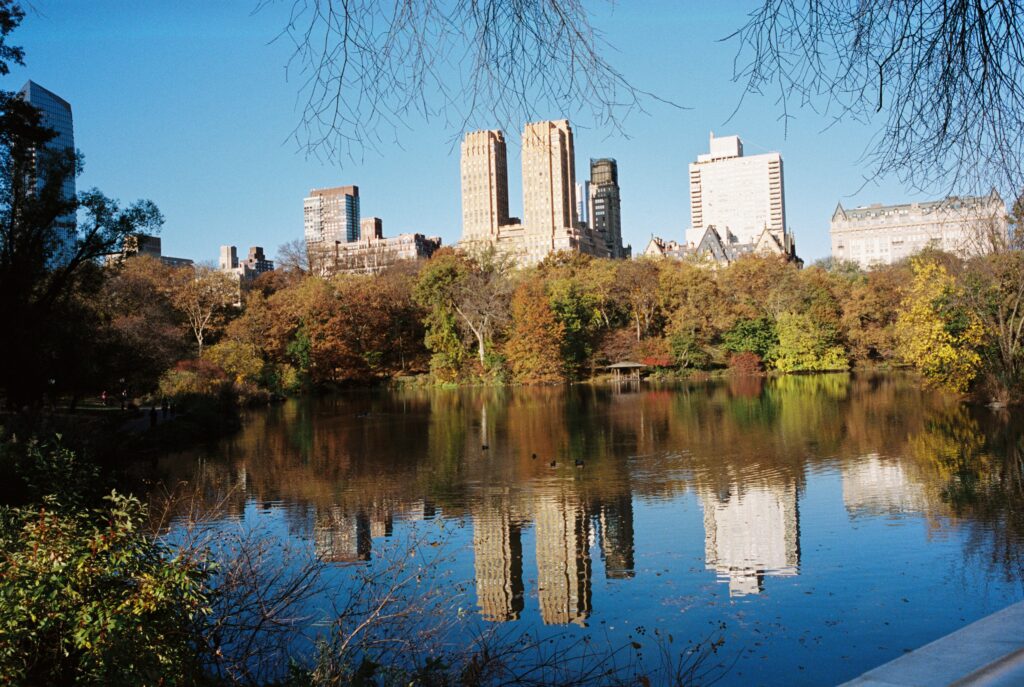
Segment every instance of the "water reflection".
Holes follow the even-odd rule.
[[[244,432],[215,449],[168,457],[159,464],[168,484],[187,479],[209,503],[226,501],[232,517],[241,517],[248,503],[286,509],[290,532],[309,541],[324,561],[351,564],[372,560],[374,540],[390,536],[397,522],[440,517],[464,520],[471,525],[472,570],[481,618],[492,622],[523,619],[531,594],[537,597],[537,618],[546,625],[583,624],[600,609],[593,568],[603,569],[603,585],[637,585],[637,558],[637,546],[639,505],[693,501],[703,518],[705,575],[728,586],[728,596],[738,602],[764,592],[767,579],[801,574],[801,518],[807,485],[818,476],[835,475],[841,482],[841,507],[851,521],[919,517],[932,529],[965,531],[965,554],[1012,580],[1022,579],[1021,537],[1024,532],[1024,441],[1020,422],[967,408],[919,389],[914,381],[894,376],[833,375],[696,383],[676,388],[568,388],[381,391],[294,402],[249,416]],[[535,570],[524,570],[524,545],[533,537]],[[656,526],[670,533],[676,523],[661,521]]]
[[[702,492],[700,496],[704,509],[706,565],[728,582],[730,596],[741,596],[760,593],[763,589],[764,575],[789,576],[798,574],[800,560],[799,537],[799,516],[796,485],[773,485],[744,487],[735,483],[724,492]]]

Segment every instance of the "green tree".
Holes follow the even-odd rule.
[[[734,353],[752,352],[759,356],[762,360],[769,361],[774,360],[779,342],[779,337],[773,322],[767,318],[762,317],[754,319],[740,319],[722,335],[722,345],[725,350]]]
[[[482,371],[487,372],[487,354],[496,334],[508,319],[509,303],[513,286],[509,276],[512,265],[511,259],[490,248],[476,255],[459,254],[452,251],[438,251],[422,271],[414,289],[415,298],[420,305],[428,310],[428,348],[451,363],[462,358],[456,351],[450,327],[453,320],[466,329],[468,335],[475,340],[479,365]]]
[[[563,330],[561,341],[561,354],[567,376],[573,380],[581,377],[585,366],[593,354],[596,335],[602,323],[595,299],[585,289],[576,276],[551,280],[548,284],[549,304]]]

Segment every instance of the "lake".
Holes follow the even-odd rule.
[[[472,622],[533,631],[565,642],[591,635],[613,644],[671,634],[676,642],[721,636],[720,660],[730,666],[719,685],[814,685],[841,682],[1024,598],[1024,423],[1015,415],[968,407],[919,386],[913,377],[891,374],[740,378],[676,385],[372,390],[294,401],[246,414],[243,430],[218,444],[160,458],[156,467],[166,486],[185,481],[209,503],[224,502],[224,522],[263,527],[327,562],[340,588],[414,532],[424,533],[445,554],[437,559],[453,589],[466,585],[459,607]]]

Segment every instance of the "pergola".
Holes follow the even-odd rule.
[[[621,382],[624,376],[628,376],[629,379],[639,381],[640,379],[641,370],[648,366],[634,361],[622,361],[608,366],[607,369],[614,370],[615,382]]]

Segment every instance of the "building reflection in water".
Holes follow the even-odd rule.
[[[372,541],[370,518],[362,511],[352,514],[345,512],[341,506],[331,506],[325,509],[316,509],[313,529],[315,553],[317,557],[326,562],[344,563],[370,560]]]
[[[632,495],[626,493],[606,503],[601,503],[597,509],[597,518],[602,557],[604,561],[606,579],[626,579],[634,577],[634,541]]]
[[[507,495],[494,499],[488,499],[473,515],[473,542],[476,591],[481,614],[485,620],[499,622],[518,619],[524,607],[523,563],[522,558],[521,524],[514,521]]]
[[[546,624],[584,624],[591,611],[590,519],[575,493],[561,490],[538,494],[535,503],[536,541],[536,556],[538,572],[538,596],[542,620]]]
[[[844,506],[850,516],[867,515],[872,516],[888,514],[917,513],[926,511],[927,498],[923,484],[912,479],[900,463],[883,460],[875,453],[863,457],[858,461],[844,464],[842,468]]]
[[[800,558],[797,490],[795,485],[771,485],[744,487],[734,483],[722,492],[702,491],[700,497],[704,511],[706,567],[715,570],[722,581],[728,580],[730,596],[741,596],[763,592],[764,576],[789,576],[798,574]]]

